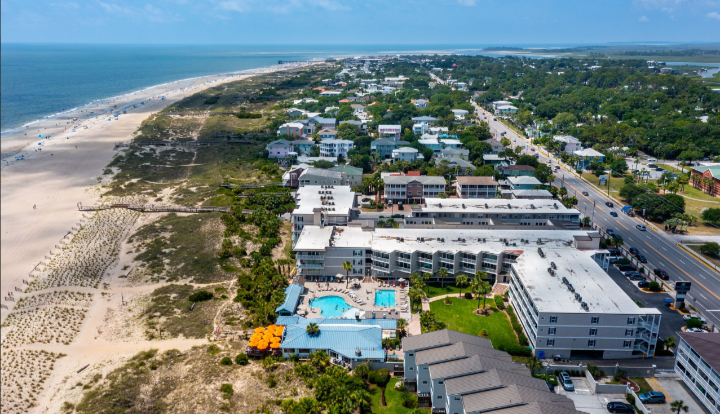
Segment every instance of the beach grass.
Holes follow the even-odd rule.
[[[443,300],[434,301],[430,303],[430,309],[435,315],[437,321],[444,322],[449,329],[477,336],[483,331],[487,334],[487,338],[491,340],[494,348],[499,349],[509,346],[517,346],[519,344],[509,320],[506,314],[491,307],[492,298],[488,298],[486,302],[486,306],[493,311],[491,315],[487,316],[472,313],[477,309],[478,301],[474,299],[470,300],[455,298],[454,297],[449,299],[452,305],[446,305]]]
[[[216,297],[211,300],[197,303],[191,312],[192,303],[188,299],[191,294],[204,290],[213,293],[213,287],[203,288],[196,288],[191,285],[184,285],[172,284],[156,289],[151,295],[150,302],[144,313],[147,328],[146,335],[151,339],[177,337],[181,335],[186,338],[203,338],[211,334],[213,330],[213,320],[219,308],[225,299]]]

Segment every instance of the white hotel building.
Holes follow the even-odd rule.
[[[709,414],[720,414],[720,333],[701,333],[679,332],[680,341],[678,345],[675,363],[675,371],[682,379],[686,385],[702,403]]]

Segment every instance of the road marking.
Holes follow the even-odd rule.
[[[717,310],[705,310],[708,312],[720,312],[720,309],[715,309]]]
[[[698,293],[703,299],[707,300],[709,299],[702,294],[703,293]]]
[[[656,249],[649,244],[650,243],[645,242],[645,244],[661,256],[666,260],[677,268],[683,273],[694,281],[717,299],[720,300],[720,296],[719,296],[713,292],[700,282],[684,270],[679,266],[665,256]]]
[[[618,221],[615,222],[624,228],[624,229],[629,231],[629,228],[624,225]]]
[[[666,248],[663,246],[661,246],[662,249],[666,251],[668,251],[667,248]]]

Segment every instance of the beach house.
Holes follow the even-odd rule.
[[[403,161],[406,162],[412,162],[418,159],[421,155],[416,148],[408,147],[404,147],[400,148],[392,150],[392,158],[393,162]]]
[[[347,157],[347,152],[354,148],[354,142],[350,140],[332,139],[325,139],[320,141],[319,145],[320,151],[320,156],[325,157],[336,157],[340,156]]]
[[[399,140],[395,140],[390,138],[381,138],[371,142],[371,152],[377,152],[380,159],[391,159],[393,150],[409,144],[409,142]]]
[[[284,139],[280,139],[271,142],[266,145],[266,149],[268,152],[268,158],[275,159],[284,159],[288,157],[289,153],[293,151],[293,147],[292,142]]]
[[[583,170],[587,169],[591,163],[596,162],[602,163],[604,159],[605,155],[591,148],[586,148],[572,153],[576,156],[580,158],[579,159],[576,165],[576,168]]]
[[[423,99],[417,99],[412,102],[415,107],[419,109],[425,109],[429,106],[429,102],[427,100]]]
[[[282,135],[299,136],[303,135],[303,130],[304,126],[303,123],[297,122],[286,123],[281,125],[277,131],[277,136]]]
[[[488,177],[462,176],[457,178],[455,185],[458,197],[466,199],[469,198],[479,198],[490,199],[495,198],[497,194],[498,184],[494,177]]]
[[[446,189],[446,181],[444,177],[432,176],[389,176],[384,179],[383,199],[393,201],[396,205],[398,202],[409,203],[422,203],[427,198],[437,198],[440,194],[444,194]]]
[[[327,169],[311,167],[304,170],[299,177],[299,183],[300,187],[310,186],[343,185],[347,185],[346,180],[347,181],[345,173],[338,171],[334,171]]]
[[[533,189],[538,186],[542,186],[542,184],[537,178],[530,176],[517,176],[513,177],[508,177],[507,181],[509,185],[512,190],[529,190]]]
[[[497,154],[501,151],[503,151],[504,147],[497,141],[493,139],[489,139],[482,141],[490,145],[491,149],[490,151],[484,153],[487,154]]]
[[[401,125],[378,125],[378,137],[384,137],[391,138],[395,140],[399,139],[401,135]]]
[[[341,165],[330,168],[330,171],[340,172],[345,174],[345,183],[351,187],[361,186],[363,177],[363,172],[362,168],[359,168],[348,165]]]
[[[519,176],[533,176],[535,171],[534,167],[527,165],[518,165],[512,164],[514,165],[506,165],[500,166],[496,169],[503,175],[516,177]]]
[[[582,145],[578,139],[572,136],[554,136],[552,140],[560,142],[564,144],[562,150],[570,154],[571,154],[582,149]]]

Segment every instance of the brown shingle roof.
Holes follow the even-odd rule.
[[[535,168],[531,166],[527,165],[511,165],[507,167],[508,170],[527,171],[535,171]]]
[[[684,340],[714,369],[720,373],[720,333],[701,333],[679,332],[680,337]]]

